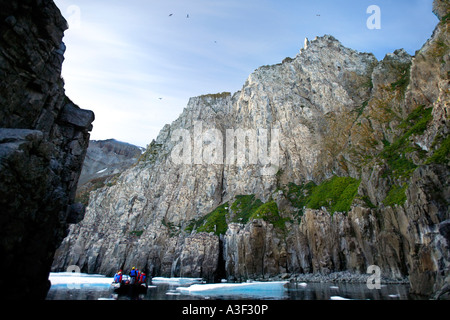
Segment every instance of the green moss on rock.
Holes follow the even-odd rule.
[[[247,223],[249,219],[254,213],[263,203],[260,199],[258,199],[253,195],[239,195],[235,197],[235,200],[231,206],[231,209],[234,215],[231,222],[242,223]]]
[[[263,219],[265,221],[270,223],[275,227],[284,230],[285,228],[285,223],[287,219],[281,217],[279,213],[278,207],[275,201],[271,201],[262,205],[250,216],[249,220],[259,219]]]
[[[441,143],[440,147],[433,153],[431,157],[430,157],[426,160],[425,164],[430,164],[434,163],[441,164],[448,164],[450,161],[450,136],[447,136]]]
[[[409,185],[405,184],[402,186],[398,186],[394,185],[390,190],[383,203],[386,206],[403,205],[406,201],[407,199],[406,194],[406,190],[408,186]]]
[[[316,209],[323,207],[327,208],[331,213],[338,212],[347,212],[349,211],[357,193],[361,180],[356,179],[349,177],[338,177],[336,176],[313,188],[310,196],[306,205],[307,208]]]
[[[304,214],[303,209],[306,205],[311,195],[313,189],[317,185],[311,181],[300,185],[296,185],[295,183],[289,183],[284,190],[287,196],[287,198],[290,202],[292,206],[300,210],[298,212],[300,216]]]
[[[192,232],[195,228],[199,232],[205,232],[209,233],[212,232],[216,234],[216,235],[225,234],[228,228],[228,224],[227,223],[226,218],[228,214],[228,202],[226,202],[208,214],[201,218],[196,220],[192,220],[186,229],[184,229],[188,232]]]
[[[406,179],[410,177],[412,173],[418,166],[408,159],[407,154],[416,151],[421,152],[415,144],[411,142],[410,137],[414,135],[419,135],[423,134],[432,118],[432,108],[425,108],[425,106],[419,106],[403,121],[399,124],[398,129],[403,129],[403,134],[402,134],[390,144],[386,144],[383,150],[380,154],[380,158],[387,160],[388,168],[382,177],[404,178]]]
[[[199,96],[199,98],[204,98],[221,99],[231,96],[231,93],[229,92],[221,92],[223,93],[207,94]]]

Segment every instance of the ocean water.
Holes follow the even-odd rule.
[[[60,273],[51,273],[50,278],[52,285],[47,296],[47,300],[246,300],[250,299],[257,300],[415,300],[420,298],[409,294],[409,285],[401,284],[393,284],[381,285],[381,289],[369,290],[365,284],[337,283],[291,283],[287,282],[284,288],[272,283],[257,283],[243,289],[243,286],[227,284],[226,291],[223,284],[210,284],[198,287],[202,281],[197,278],[154,278],[152,283],[149,287],[146,294],[131,295],[123,294],[116,294],[111,287],[112,279],[99,275]],[[197,288],[191,291],[190,288]],[[190,287],[196,285],[197,287]]]

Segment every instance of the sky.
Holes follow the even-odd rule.
[[[94,141],[112,138],[144,147],[156,138],[163,126],[176,120],[186,106],[190,97],[219,92],[235,92],[241,89],[249,75],[260,66],[280,63],[286,57],[294,58],[303,46],[305,37],[310,39],[327,34],[334,35],[344,46],[363,52],[372,52],[381,61],[386,54],[402,48],[413,56],[430,37],[439,20],[431,13],[433,0],[186,0],[54,0],[69,25],[63,40],[67,47],[62,74],[65,81],[66,95],[82,108],[94,111],[96,118],[91,136]],[[379,7],[379,13],[368,9],[372,5]],[[374,22],[380,22],[377,29],[369,28]]]

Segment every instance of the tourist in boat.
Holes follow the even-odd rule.
[[[135,267],[132,267],[132,270],[130,271],[130,275],[129,273],[131,279],[130,280],[130,284],[134,284],[136,281],[137,275],[137,271]]]
[[[140,272],[139,283],[140,284],[145,284],[146,280],[146,275],[143,271],[141,274]]]
[[[122,279],[122,270],[120,270],[115,274],[114,278],[114,282],[117,283],[121,283]]]

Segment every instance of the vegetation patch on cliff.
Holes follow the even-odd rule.
[[[254,213],[250,216],[249,220],[259,219],[263,219],[265,221],[270,223],[275,227],[284,230],[285,228],[285,223],[287,220],[286,218],[282,218],[279,213],[278,207],[275,201],[271,201],[262,205],[254,211]]]
[[[223,93],[207,94],[199,96],[199,98],[206,99],[204,98],[221,99],[226,98],[232,95],[231,94],[230,92],[221,92]]]
[[[349,177],[339,177],[335,176],[319,185],[312,188],[311,194],[306,204],[306,207],[312,209],[319,209],[323,207],[327,208],[331,213],[338,212],[348,212],[350,209],[359,187],[361,180],[356,179]]]
[[[228,214],[228,206],[229,208],[228,202],[226,202],[205,216],[198,219],[192,220],[184,231],[191,232],[196,229],[199,232],[205,232],[209,233],[212,232],[216,234],[216,235],[225,234],[228,228],[228,224],[227,223],[226,218]]]
[[[245,224],[249,221],[256,219],[262,219],[272,224],[278,228],[284,229],[284,224],[286,220],[280,216],[276,202],[272,201],[264,203],[253,195],[239,195],[235,197],[235,201],[231,205],[227,202],[218,207],[206,215],[198,219],[191,220],[185,230],[187,232],[191,232],[194,230],[198,232],[212,232],[217,235],[225,234],[228,228],[228,223],[241,223]]]
[[[231,218],[231,222],[242,223],[247,223],[249,219],[255,212],[263,203],[260,199],[256,198],[254,194],[250,195],[239,195],[235,197],[235,200],[231,206],[232,217]]]
[[[388,206],[403,205],[406,201],[407,200],[406,195],[406,190],[408,186],[409,185],[405,183],[403,186],[398,186],[394,185],[390,190],[388,194],[383,202],[384,205]]]
[[[412,138],[414,136],[419,136],[423,134],[432,118],[432,108],[427,108],[423,104],[411,112],[407,118],[400,123],[397,127],[402,133],[391,143],[384,141],[384,148],[379,156],[380,160],[384,160],[387,165],[382,177],[391,179],[391,188],[383,203],[386,206],[401,205],[405,203],[406,199],[406,190],[408,186],[408,182],[412,174],[421,163],[414,163],[412,159],[425,159],[426,151],[416,144]],[[436,152],[435,160],[439,160],[441,152]],[[427,161],[431,161],[429,158]]]
[[[433,153],[433,155],[426,160],[425,164],[437,163],[440,164],[445,164],[449,163],[450,147],[450,136],[447,136],[441,143],[439,148]]]
[[[295,183],[289,183],[286,188],[283,188],[284,193],[287,195],[287,198],[290,202],[292,206],[298,209],[298,216],[302,216],[304,212],[304,209],[310,199],[313,190],[316,185],[313,181],[309,181],[311,182],[304,183],[300,185],[296,185]]]
[[[413,171],[418,167],[407,156],[408,153],[417,152],[421,158],[423,157],[422,153],[424,153],[422,149],[411,141],[411,136],[423,134],[426,129],[428,124],[432,118],[432,108],[425,108],[425,106],[418,106],[398,127],[398,129],[403,129],[404,133],[401,135],[390,144],[386,143],[384,148],[380,155],[381,158],[387,160],[388,168],[384,174],[384,177],[405,178],[409,178]]]
[[[398,80],[391,84],[391,90],[394,91],[398,91],[399,93],[399,97],[402,98],[404,97],[405,93],[410,81],[410,73],[411,63],[401,65],[397,67],[397,69],[400,75],[398,79]]]

